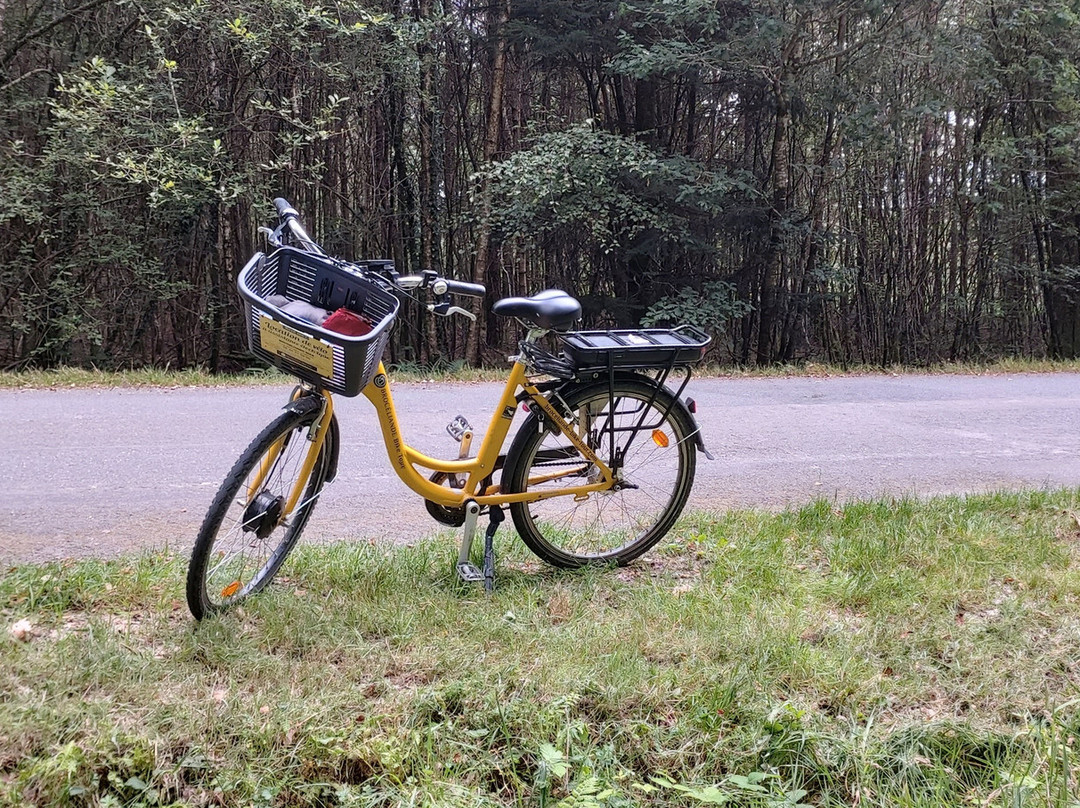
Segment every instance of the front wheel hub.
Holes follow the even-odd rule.
[[[282,496],[275,495],[268,491],[264,490],[257,495],[247,506],[244,513],[242,528],[244,532],[254,532],[258,539],[265,539],[276,528],[280,521],[285,500]]]

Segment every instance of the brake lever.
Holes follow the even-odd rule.
[[[459,314],[464,316],[473,321],[477,319],[475,314],[458,306],[452,306],[447,301],[435,304],[428,304],[427,309],[435,314],[442,316],[449,316],[455,314]]]
[[[269,244],[274,247],[281,247],[282,245],[279,234],[281,228],[273,229],[263,226],[261,226],[256,229],[258,233],[265,236]]]
[[[477,318],[475,314],[467,310],[457,306],[450,306],[447,312],[447,315],[458,314],[462,315],[475,322]]]

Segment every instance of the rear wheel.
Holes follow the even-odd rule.
[[[187,602],[196,620],[227,609],[261,590],[270,582],[297,541],[314,507],[327,475],[335,431],[330,429],[301,498],[291,514],[283,520],[282,513],[311,447],[309,433],[321,410],[314,400],[311,405],[286,411],[264,429],[239,458],[224,481],[207,513],[194,546],[187,574]]]
[[[613,489],[576,496],[568,495],[509,505],[515,526],[527,546],[542,559],[556,566],[571,568],[590,563],[627,563],[654,546],[669,530],[684,507],[692,485],[696,467],[695,426],[668,390],[644,379],[623,378],[615,380],[613,397],[606,381],[573,389],[562,397],[567,419],[577,434],[617,476]],[[599,479],[599,471],[550,420],[534,415],[522,426],[508,455],[517,459],[507,473],[508,493],[543,492],[584,485]]]

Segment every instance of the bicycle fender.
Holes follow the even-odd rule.
[[[523,437],[529,430],[537,430],[539,420],[536,412],[530,409],[529,414],[522,423],[514,437],[508,450],[502,458],[502,472],[500,478],[500,492],[504,494],[510,493],[507,489],[506,482],[512,474],[519,460],[522,449]]]
[[[325,440],[326,445],[325,450],[329,451],[329,462],[325,479],[325,483],[333,482],[336,478],[338,469],[340,442],[340,431],[336,412],[332,414],[331,422]]]
[[[324,443],[324,450],[329,452],[329,463],[325,480],[326,484],[334,481],[338,470],[340,443],[340,431],[336,411],[332,415],[330,425]],[[284,408],[299,415],[309,414],[320,410],[322,406],[322,398],[315,395],[305,395],[289,402]]]
[[[307,395],[302,395],[289,401],[283,408],[299,415],[307,414],[321,409],[322,405],[322,400],[320,396],[309,394]]]
[[[702,435],[702,431],[697,421],[695,416],[690,410],[685,399],[676,399],[677,405],[692,425],[694,430],[692,434],[693,439],[698,451],[705,455],[709,460],[715,459],[705,446]]]

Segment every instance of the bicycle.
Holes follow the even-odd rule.
[[[240,272],[237,284],[244,303],[249,348],[255,355],[300,379],[282,413],[259,433],[229,471],[206,514],[192,552],[187,575],[187,602],[196,620],[232,607],[267,586],[299,539],[324,486],[336,478],[341,433],[333,405],[333,394],[364,395],[375,406],[390,462],[404,483],[423,498],[430,515],[442,524],[463,529],[456,569],[461,580],[494,586],[494,536],[508,507],[517,533],[531,551],[549,564],[570,569],[593,563],[627,564],[652,547],[669,531],[685,505],[695,475],[697,451],[707,454],[694,414],[694,401],[680,398],[711,338],[695,327],[612,331],[573,331],[582,311],[577,300],[559,289],[500,300],[491,309],[496,315],[516,317],[527,329],[477,454],[470,457],[473,430],[460,415],[446,429],[461,444],[456,459],[428,458],[405,443],[393,403],[389,378],[381,359],[403,296],[424,289],[434,301],[426,307],[436,315],[475,315],[451,303],[450,295],[483,297],[484,286],[442,277],[433,271],[401,276],[390,261],[347,262],[330,256],[306,233],[295,209],[279,197],[277,228],[260,228],[272,250],[255,254]],[[341,309],[362,323],[356,334],[341,334],[283,310],[282,298],[329,311]],[[481,569],[472,561],[472,548],[480,516],[489,515]],[[540,338],[552,332],[563,347],[557,355],[541,345]],[[506,451],[502,451],[517,412],[527,413]],[[684,374],[676,391],[665,384],[673,372]]]

